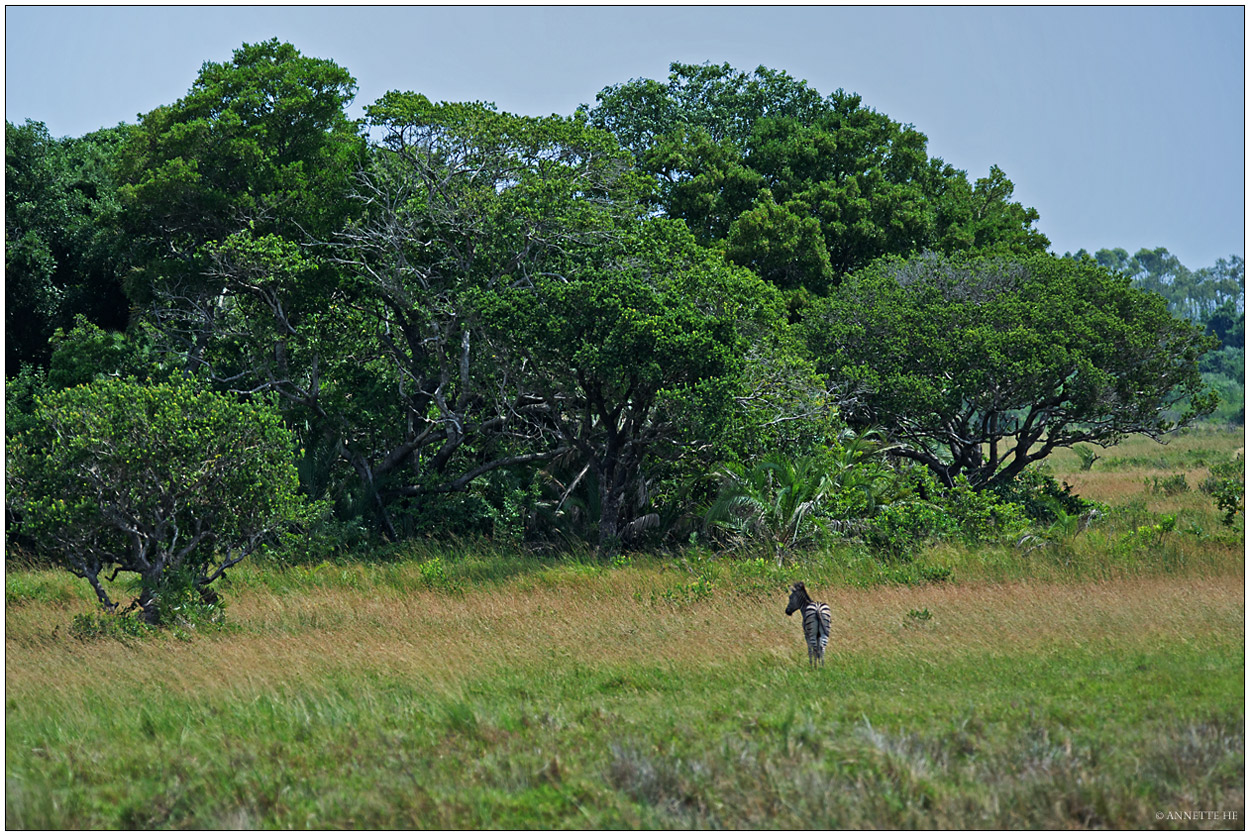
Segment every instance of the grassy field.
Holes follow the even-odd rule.
[[[1086,496],[1113,504],[1113,513],[1090,530],[1039,549],[935,547],[904,566],[884,566],[851,548],[813,555],[780,570],[769,562],[698,554],[600,561],[506,554],[459,544],[425,545],[371,564],[252,565],[230,577],[225,627],[131,640],[74,638],[68,625],[92,604],[85,582],[52,571],[11,571],[6,578],[6,828],[98,828],[1015,828],[1245,827],[1244,534],[1222,527],[1209,497],[1196,490],[1211,459],[1241,446],[1241,435],[1194,433],[1164,447],[1137,440],[1108,451],[1086,472],[1074,456],[1056,459],[1055,472]],[[799,622],[784,615],[787,582],[799,578],[834,609],[834,632],[825,668],[808,670]],[[1149,481],[1181,472],[1195,489],[1164,496]],[[1176,514],[1176,526],[1157,529],[1160,513]]]

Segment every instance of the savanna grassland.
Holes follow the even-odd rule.
[[[225,624],[134,638],[90,637],[72,624],[95,600],[87,585],[63,572],[10,566],[6,579],[6,827],[11,828],[862,828],[1245,827],[1244,523],[1225,527],[1210,497],[1198,490],[1210,462],[1244,444],[1241,433],[1194,431],[1165,446],[1134,440],[1107,451],[1086,471],[1068,450],[1053,457],[1053,473],[1110,510],[1088,527],[1013,545],[933,545],[908,561],[882,562],[852,546],[798,556],[780,568],[769,560],[704,552],[616,558],[521,554],[463,542],[410,545],[372,561],[243,564],[229,575]],[[809,670],[799,622],[783,615],[787,584],[798,578],[833,608],[833,635],[825,668]]]

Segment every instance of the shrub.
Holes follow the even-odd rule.
[[[1202,491],[1213,498],[1220,510],[1224,512],[1223,524],[1232,525],[1238,512],[1244,509],[1245,474],[1244,457],[1239,455],[1231,460],[1215,464],[1210,467],[1210,474],[1199,487]]]
[[[733,462],[723,465],[719,475],[721,486],[717,499],[706,513],[705,520],[711,529],[725,534],[731,542],[739,546],[755,544],[768,545],[779,564],[786,553],[800,547],[814,544],[827,532],[817,513],[831,488],[831,481],[819,458],[812,456],[790,459],[780,455],[771,455],[749,468]]]
[[[929,543],[958,533],[958,528],[953,519],[935,503],[923,501],[914,501],[885,507],[873,518],[864,538],[869,547],[882,556],[892,559],[911,559],[920,548]]]
[[[219,599],[208,586],[282,528],[311,514],[297,493],[293,437],[270,408],[198,389],[189,380],[151,386],[114,378],[55,392],[36,399],[36,422],[9,445],[6,479],[11,501],[21,517],[20,529],[73,574],[89,581],[104,609],[116,610],[101,576],[124,572],[137,574],[138,594],[130,606],[141,610],[145,622],[157,625],[174,613],[190,593],[209,606]]]
[[[1065,482],[1061,487],[1044,463],[1026,469],[1010,482],[991,489],[1001,500],[1019,506],[1026,518],[1035,522],[1052,523],[1060,521],[1060,512],[1067,516],[1079,516],[1104,509],[1099,503],[1084,499],[1072,493],[1072,487]]]
[[[1187,480],[1184,474],[1179,473],[1164,477],[1149,477],[1146,481],[1147,489],[1154,494],[1161,494],[1169,497],[1186,492],[1190,489]]]

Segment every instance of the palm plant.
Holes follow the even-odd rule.
[[[738,546],[762,542],[768,544],[780,566],[786,553],[810,543],[828,530],[817,514],[833,485],[819,456],[808,456],[793,460],[774,454],[749,467],[736,463],[726,463],[717,473],[721,483],[718,495],[703,517],[710,528],[726,533]]]
[[[823,460],[830,480],[829,496],[823,512],[831,526],[843,533],[854,533],[883,507],[907,498],[910,492],[899,478],[897,472],[886,465],[882,456],[891,449],[884,444],[880,431],[873,429],[858,431],[846,429],[838,437],[836,443],[825,451]]]

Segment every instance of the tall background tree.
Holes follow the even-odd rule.
[[[100,130],[79,138],[53,139],[43,124],[29,120],[19,126],[5,121],[6,175],[5,231],[6,361],[9,376],[17,373],[23,364],[46,366],[51,353],[50,338],[57,329],[69,330],[78,315],[103,328],[121,330],[128,324],[129,305],[120,285],[129,257],[127,241],[118,228],[114,161],[131,128],[126,126]]]
[[[754,330],[773,323],[781,308],[774,292],[749,272],[725,263],[718,253],[699,247],[682,224],[653,219],[612,253],[604,264],[585,264],[567,276],[545,277],[533,289],[510,288],[481,302],[511,369],[529,376],[543,419],[582,475],[589,474],[597,488],[599,549],[612,551],[632,531],[659,519],[652,501],[659,467],[715,443],[725,424]]]
[[[122,152],[120,162],[122,220],[138,246],[136,269],[128,282],[132,297],[141,302],[173,293],[217,293],[216,280],[208,277],[212,245],[236,234],[275,235],[296,243],[312,240],[339,226],[347,211],[344,197],[364,147],[357,125],[344,114],[357,89],[353,76],[330,60],[305,57],[292,45],[275,40],[241,46],[226,63],[206,62],[186,97],[143,115]]]
[[[1207,333],[1219,339],[1220,347],[1205,354],[1200,361],[1200,369],[1207,381],[1219,394],[1220,404],[1213,418],[1244,425],[1245,387],[1244,321],[1245,317],[1245,274],[1244,259],[1236,255],[1218,259],[1214,265],[1191,270],[1164,247],[1142,248],[1132,255],[1122,248],[1100,249],[1092,256],[1099,264],[1129,278],[1135,286],[1162,296],[1173,314],[1204,326]],[[1079,258],[1089,255],[1082,250],[1072,257]]]
[[[725,242],[731,259],[784,288],[799,286],[822,294],[848,273],[881,256],[971,250],[1022,253],[1045,250],[1049,241],[1033,227],[1038,213],[1011,201],[1013,185],[998,167],[971,185],[965,173],[927,155],[925,135],[863,105],[861,97],[838,90],[826,97],[785,73],[762,67],[749,74],[725,65],[672,64],[667,84],[643,78],[607,87],[598,94],[596,107],[584,109],[591,122],[612,131],[635,153],[641,169],[657,179],[659,208],[671,217],[685,220],[701,243]]]
[[[1132,255],[1122,248],[1097,250],[1092,256],[1099,264],[1129,277],[1136,286],[1163,296],[1174,314],[1203,324],[1220,308],[1231,303],[1237,311],[1244,313],[1245,283],[1244,258],[1235,255],[1217,261],[1213,266],[1190,270],[1163,246],[1152,249],[1142,248]],[[1087,254],[1082,250],[1074,256],[1079,258]]]
[[[310,246],[340,229],[352,208],[348,196],[367,147],[359,125],[345,115],[357,87],[352,75],[332,61],[304,56],[292,45],[275,40],[241,46],[226,62],[206,62],[185,97],[142,116],[118,156],[122,224],[133,242],[134,260],[125,288],[169,361],[222,387],[245,393],[273,387],[273,377],[285,379],[300,373],[290,366],[298,331],[327,335],[327,316],[342,298],[341,279],[334,267]],[[308,449],[317,450],[325,429],[315,425],[315,415],[286,415]],[[352,328],[342,336],[350,343]]]

